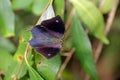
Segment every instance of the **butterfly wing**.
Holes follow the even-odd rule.
[[[47,58],[50,58],[56,55],[60,50],[60,48],[56,47],[38,47],[40,48],[35,48],[36,51],[41,54]]]
[[[29,41],[30,45],[39,53],[46,57],[46,58],[50,58],[54,56],[59,52],[61,47],[61,43],[56,43],[55,41],[56,39],[57,38],[49,34],[48,30],[47,32],[43,27],[40,27],[40,24],[39,26],[35,26],[31,31],[34,37],[34,38]]]
[[[42,37],[42,38],[53,37],[53,35],[52,37],[49,33],[48,35],[48,31],[43,27],[40,26],[42,25],[37,25],[31,29],[31,32],[33,36],[37,38]]]
[[[61,44],[60,42],[56,42],[56,40],[59,40],[57,38],[49,34],[49,32],[44,29],[45,28],[38,26],[40,27],[36,26],[31,30],[31,31],[34,37],[34,38],[29,41],[30,45],[33,47],[47,46],[50,46],[48,45],[53,46],[60,43]]]
[[[51,18],[53,19],[46,20],[41,23],[41,25],[51,31],[50,32],[50,33],[58,38],[62,38],[65,31],[64,23],[63,22],[61,18],[59,17],[61,16],[57,16],[55,17]]]
[[[30,45],[39,53],[46,57],[46,58],[50,58],[56,55],[60,50],[62,42],[58,40],[62,38],[65,30],[63,21],[62,20],[59,16],[57,16],[51,19],[47,20],[46,20],[41,23],[41,25],[37,25],[34,27],[33,27],[31,31],[33,36],[35,37],[29,41]]]

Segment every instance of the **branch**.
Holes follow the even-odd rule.
[[[58,73],[58,79],[60,79],[62,74],[62,73],[67,65],[73,54],[75,50],[74,48],[68,53],[65,53],[69,55],[66,55],[67,57],[61,67]]]
[[[115,15],[119,2],[119,0],[115,0],[115,2],[111,11],[109,14],[105,27],[105,34],[108,35],[108,33],[109,33],[114,19]],[[96,49],[94,55],[95,53],[95,62],[99,61],[98,60],[103,47],[103,43],[99,41],[98,43],[98,47]]]
[[[107,21],[105,26],[105,34],[108,35],[109,32],[109,33],[113,22],[118,5],[119,4],[119,0],[115,0],[115,2],[114,5],[110,13],[109,14],[107,19]],[[99,41],[95,41],[95,43],[93,43],[93,46],[94,46],[93,48],[94,56],[95,57],[95,63],[97,63],[98,60],[102,50],[103,47],[103,43]],[[90,80],[90,77],[88,75],[85,76],[85,80]],[[97,47],[96,47],[96,44],[97,44]],[[95,46],[94,45],[95,45]]]

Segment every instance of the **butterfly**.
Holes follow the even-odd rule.
[[[63,44],[62,40],[64,35],[65,30],[64,23],[61,18],[60,16],[55,16],[57,17],[54,17],[50,19],[42,21],[40,25],[37,25],[31,29],[31,34],[32,32],[33,37],[29,42],[31,46],[35,49],[35,51],[41,54],[45,57],[47,58],[51,58],[57,54],[60,50],[62,46],[62,42]]]

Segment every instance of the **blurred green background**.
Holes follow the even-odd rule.
[[[106,23],[107,19],[109,16],[108,15],[114,6],[114,2],[118,0],[74,0],[53,0],[53,8],[55,12],[56,15],[60,15],[63,20],[64,21],[66,26],[71,26],[74,28],[66,28],[66,30],[62,52],[69,52],[72,48],[74,44],[76,47],[76,52],[72,56],[63,72],[61,80],[84,80],[85,76],[84,72],[87,72],[93,79],[94,80],[98,80],[94,63],[92,55],[95,55],[90,53],[92,53],[91,47],[94,42],[95,37],[96,37],[101,41],[104,43],[108,43],[106,38],[101,37],[102,35],[105,36],[103,32],[105,31],[103,29],[100,33],[99,31],[101,28],[93,30],[91,26],[95,27],[100,25],[104,26]],[[14,62],[13,59],[19,46],[21,45],[21,37],[24,32],[29,32],[33,25],[35,25],[41,15],[44,11],[49,2],[49,0],[0,0],[0,80],[1,80],[6,76],[6,72],[9,71],[8,66],[12,63],[10,62]],[[111,44],[105,45],[104,44],[101,54],[97,63],[96,64],[99,80],[120,80],[120,4],[118,4],[118,8],[117,8],[116,12],[111,29],[107,36],[110,43]],[[80,28],[82,25],[82,28],[78,34],[74,32],[78,31],[74,29],[76,24],[80,24]],[[28,79],[28,72],[24,72],[24,73],[25,74],[21,75],[20,80],[24,80]],[[61,60],[58,60],[58,70],[60,66],[64,62],[65,58],[66,57],[62,56]],[[89,16],[89,15],[95,18],[96,24],[95,22],[96,26],[89,21],[93,21],[89,18],[87,22],[87,19]],[[73,14],[78,17],[71,16],[73,7],[74,8],[78,11],[78,14]],[[80,53],[79,50],[89,50],[88,51],[87,57],[83,52],[83,54],[77,54]],[[81,32],[86,29],[90,31],[88,35],[88,37],[86,37],[85,33]],[[71,36],[71,35],[75,37],[75,42],[72,43]],[[77,1],[82,4],[84,5],[80,7],[80,5],[75,3],[77,2]],[[30,63],[30,64],[34,63],[34,57]],[[50,68],[54,69],[51,66],[55,64],[50,63]],[[45,63],[49,64],[49,61],[44,60],[46,61]],[[84,42],[82,45],[82,41],[87,43],[86,44],[85,46]],[[70,22],[69,23],[69,19],[74,20]],[[50,61],[50,62],[54,62],[54,59]],[[86,49],[86,46],[88,46],[89,49]],[[55,72],[55,75],[57,75],[57,72]],[[107,2],[103,3],[101,3],[105,1]],[[90,9],[87,8],[90,6]],[[72,19],[69,17],[73,17]],[[29,40],[28,38],[25,40]],[[81,45],[83,46],[79,46],[79,44]],[[42,74],[43,78],[44,74]],[[32,67],[36,68],[35,66]],[[83,13],[80,12],[83,11]],[[91,42],[88,41],[91,40]],[[85,71],[83,69],[84,67]],[[6,80],[8,80],[7,77]],[[84,9],[86,10],[81,10]],[[87,14],[88,11],[88,16]],[[98,16],[100,17],[95,17]],[[72,24],[73,21],[73,26]],[[81,34],[80,36],[78,35]],[[82,38],[83,40],[80,39]],[[77,46],[75,45],[78,44]],[[92,67],[90,66],[93,65]],[[89,70],[92,69],[94,70]]]

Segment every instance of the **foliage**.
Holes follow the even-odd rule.
[[[79,63],[83,68],[90,76],[93,80],[99,80],[94,59],[93,57],[93,53],[92,49],[91,40],[93,37],[98,39],[102,42],[106,44],[109,44],[109,40],[107,39],[105,34],[104,32],[105,22],[106,24],[104,14],[108,14],[111,10],[113,6],[114,0],[106,0],[106,2],[103,1],[105,0],[98,0],[96,3],[91,0],[71,0],[67,1],[63,0],[11,0],[0,0],[0,75],[2,74],[6,77],[0,77],[0,79],[3,78],[6,80],[18,80],[16,79],[23,80],[28,80],[26,79],[35,80],[56,80],[59,71],[62,64],[62,59],[60,55],[61,54],[59,54],[54,57],[50,59],[47,59],[36,52],[34,50],[29,44],[28,42],[32,37],[30,30],[33,26],[34,25],[39,24],[44,20],[54,17],[56,15],[60,15],[64,22],[65,22],[66,32],[63,40],[64,42],[63,47],[61,50],[62,53],[68,52],[73,48],[75,48],[75,54],[79,61]],[[89,33],[88,35],[84,32],[89,29]],[[91,37],[87,36],[89,35],[93,36]],[[73,76],[71,73],[67,73],[69,74]]]

